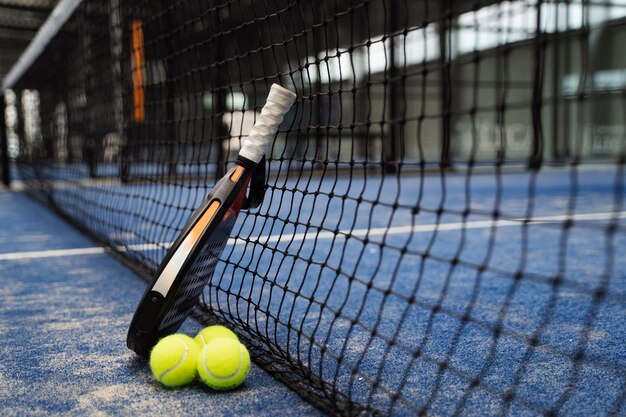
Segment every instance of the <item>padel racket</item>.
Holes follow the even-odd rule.
[[[168,251],[157,271],[154,279],[145,292],[132,320],[127,337],[127,346],[139,355],[146,356],[159,339],[177,330],[195,305],[203,289],[214,273],[216,265],[229,238],[240,210],[261,204],[265,185],[264,156],[268,145],[296,97],[294,93],[274,83],[271,88],[267,101],[248,137],[244,142],[234,166],[214,187],[202,204],[193,214],[181,233]],[[252,189],[247,193],[250,184]]]

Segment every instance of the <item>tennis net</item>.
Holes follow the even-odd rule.
[[[240,216],[233,236],[193,315],[202,322],[231,325],[250,347],[255,362],[330,415],[614,415],[626,413],[626,280],[624,186],[626,103],[626,3],[622,0],[515,1],[465,0],[160,0],[125,2],[118,0],[63,0],[3,82],[5,116],[3,155],[10,156],[24,187],[149,280],[187,219],[235,157],[273,82],[297,91],[298,99],[273,140],[267,159],[267,190],[263,205]]]

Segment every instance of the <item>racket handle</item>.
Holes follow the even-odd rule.
[[[260,162],[285,115],[289,110],[293,104],[296,98],[296,94],[287,89],[276,84],[272,84],[266,103],[263,108],[248,136],[244,141],[241,149],[239,155],[248,159],[256,163]]]

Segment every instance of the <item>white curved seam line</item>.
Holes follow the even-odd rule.
[[[158,378],[160,382],[163,382],[163,379],[166,375],[174,370],[180,366],[185,360],[188,354],[189,348],[187,344],[183,341],[179,339],[175,339],[178,341],[183,345],[185,350],[180,360],[180,361],[170,368],[161,373]]]
[[[243,359],[243,351],[241,347],[241,345],[239,345],[239,350],[240,356],[238,364],[238,366],[234,372],[229,375],[222,377],[218,376],[214,374],[207,368],[206,359],[206,354],[202,354],[202,359],[203,367],[206,373],[210,376],[215,379],[224,381],[229,379],[236,375],[240,370]]]

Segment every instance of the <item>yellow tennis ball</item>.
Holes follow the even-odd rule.
[[[198,333],[194,339],[199,345],[201,349],[210,341],[217,338],[222,337],[230,338],[238,341],[239,340],[236,334],[224,326],[215,325],[213,326],[209,326],[203,329]]]
[[[248,375],[250,368],[250,357],[248,351],[245,346],[236,340],[229,338],[222,337],[211,340],[202,350],[197,361],[198,372],[203,382],[210,387],[217,390],[226,390],[234,388],[242,384]]]
[[[174,334],[161,339],[153,349],[150,356],[150,367],[153,374],[161,383],[168,387],[180,387],[189,383],[194,379],[197,373],[197,359],[200,352],[200,348],[196,342],[191,337],[181,334]]]

